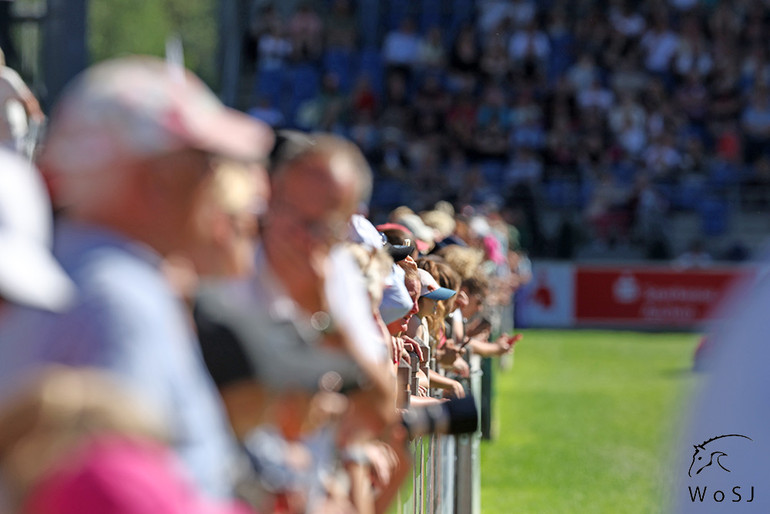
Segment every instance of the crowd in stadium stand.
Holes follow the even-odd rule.
[[[660,237],[664,217],[672,210],[698,211],[706,220],[704,236],[724,234],[729,192],[739,192],[744,207],[763,207],[770,180],[770,161],[767,149],[770,136],[770,63],[765,35],[770,12],[764,1],[608,1],[456,0],[451,2],[386,0],[340,0],[278,3],[255,1],[250,46],[256,67],[254,115],[277,125],[332,131],[354,139],[364,150],[377,174],[373,210],[406,203],[420,210],[442,199],[461,204],[515,205],[533,235],[533,253],[558,253],[553,244],[547,251],[533,204],[582,212],[581,228],[600,241],[621,239],[653,247]]]

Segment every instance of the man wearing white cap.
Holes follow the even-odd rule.
[[[72,283],[51,254],[52,234],[52,221],[50,204],[38,172],[24,160],[8,150],[0,150],[0,313],[3,303],[16,304],[53,311],[65,308],[74,295],[74,289]]]
[[[56,205],[63,209],[65,218],[58,226],[54,252],[79,289],[72,307],[60,315],[13,307],[0,327],[0,387],[7,389],[9,383],[30,373],[35,367],[49,362],[100,367],[112,373],[167,416],[173,443],[192,478],[210,496],[232,495],[234,447],[219,398],[203,363],[190,320],[159,269],[163,257],[195,243],[200,236],[195,222],[213,162],[218,156],[247,161],[265,159],[273,143],[270,129],[242,114],[225,108],[197,77],[188,72],[171,74],[163,61],[147,57],[131,57],[98,64],[76,79],[65,93],[54,113],[39,165],[48,180]]]

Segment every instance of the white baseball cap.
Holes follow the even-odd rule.
[[[74,286],[51,253],[52,237],[52,215],[49,200],[38,171],[19,156],[7,150],[0,150],[0,297],[14,303],[50,310],[59,310],[65,307],[74,296]]]

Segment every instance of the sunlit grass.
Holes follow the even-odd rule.
[[[662,511],[665,488],[671,477],[670,449],[680,420],[679,414],[696,378],[690,371],[697,336],[690,334],[673,334],[591,331],[528,331],[516,350],[514,369],[495,373],[495,440],[482,444],[482,512],[487,513],[646,513]]]

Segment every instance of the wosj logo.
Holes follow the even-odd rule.
[[[734,503],[744,502],[749,503],[754,502],[754,485],[748,484],[737,484],[730,480],[734,464],[730,458],[731,454],[738,452],[751,452],[744,446],[753,442],[750,437],[740,434],[723,434],[709,439],[699,444],[693,445],[694,450],[691,463],[688,470],[688,475],[696,485],[688,485],[689,499],[694,503],[714,502],[719,503],[727,501]],[[705,480],[706,484],[700,483],[699,477]]]

